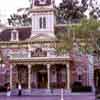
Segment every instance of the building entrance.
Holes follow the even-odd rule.
[[[16,65],[17,69],[17,77],[18,75],[17,79],[18,77],[16,85],[18,84],[18,82],[20,82],[22,86],[22,88],[28,88],[28,70],[27,66],[23,65]],[[16,87],[17,87],[18,86],[16,86]]]
[[[38,88],[47,88],[47,72],[37,72],[37,78]]]

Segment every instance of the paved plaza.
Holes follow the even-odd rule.
[[[64,98],[61,98],[61,96],[20,96],[22,97],[14,96],[9,97],[5,96],[1,96],[0,99],[1,100],[96,100],[94,95],[70,95],[68,96],[64,96]]]

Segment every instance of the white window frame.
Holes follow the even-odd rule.
[[[19,39],[19,34],[17,30],[12,30],[11,35],[11,41],[18,41]]]
[[[47,25],[46,21],[46,17],[40,17],[39,20],[39,28],[42,29],[46,29]]]

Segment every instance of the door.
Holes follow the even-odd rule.
[[[47,72],[38,72],[37,74],[37,78],[38,88],[47,88]]]

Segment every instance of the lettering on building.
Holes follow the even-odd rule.
[[[41,48],[36,48],[38,49],[34,49],[36,50],[31,52],[31,57],[46,57],[47,56],[47,52],[42,50]]]

